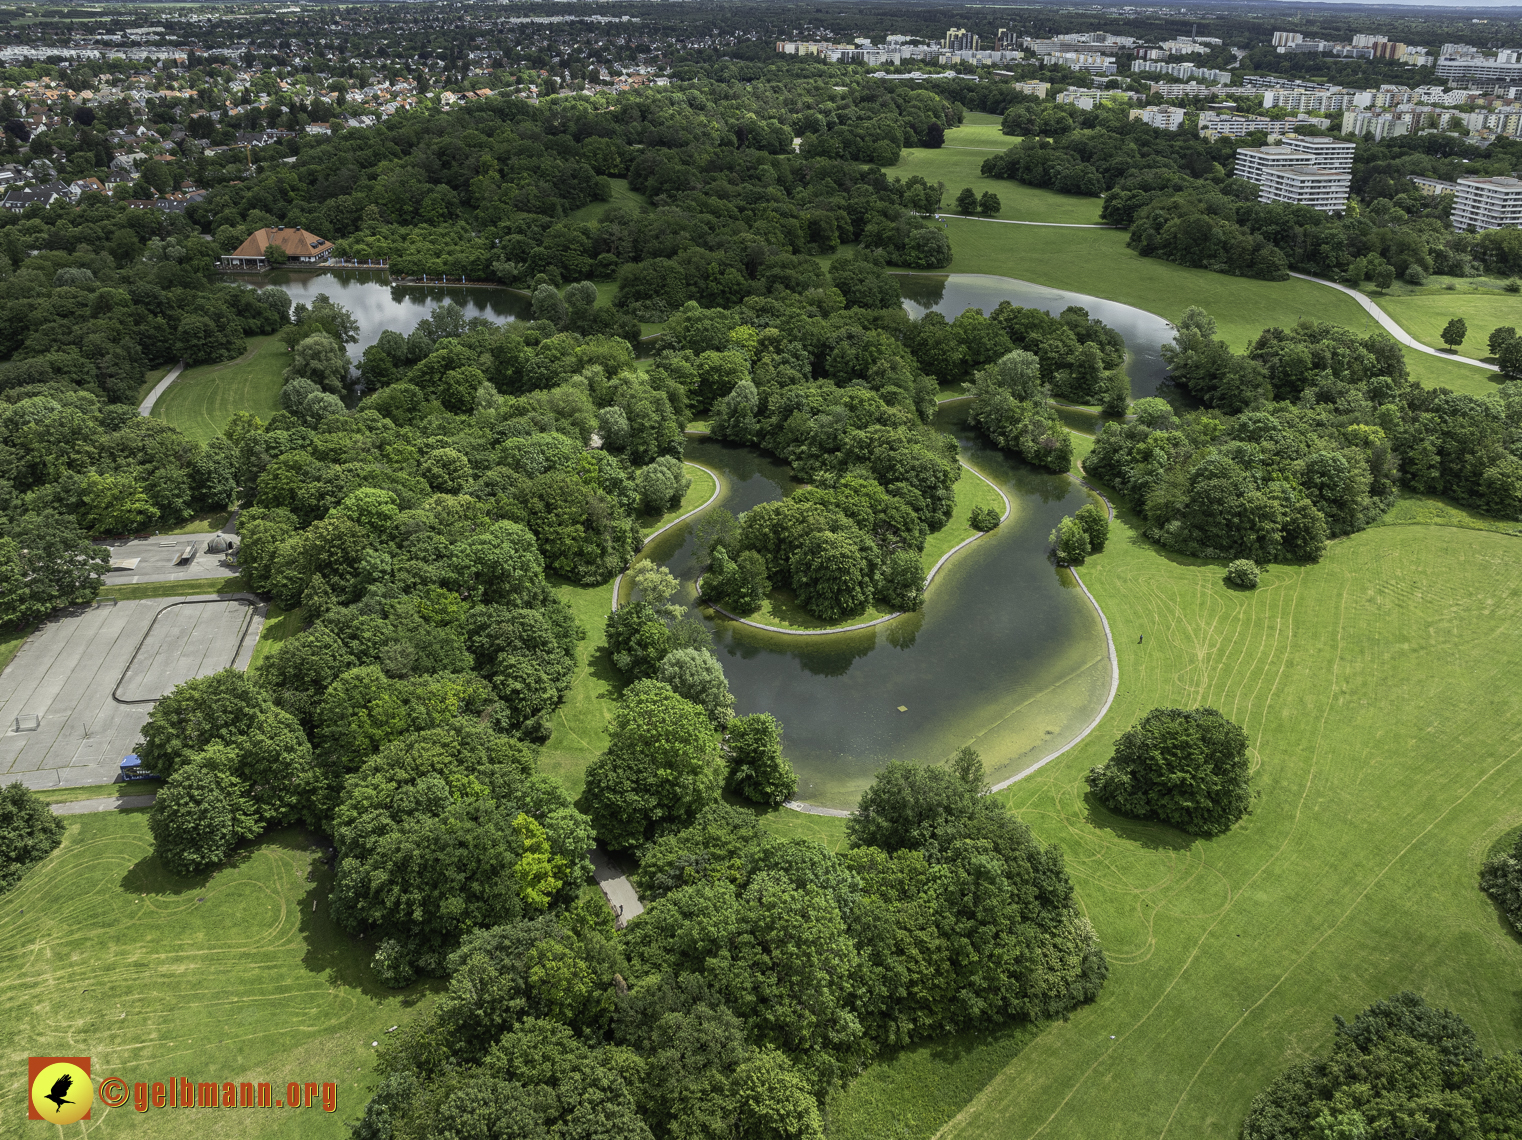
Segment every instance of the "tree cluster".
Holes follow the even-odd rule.
[[[1173,378],[1214,408],[1177,419],[1166,409],[1152,409],[1132,423],[1107,425],[1083,466],[1145,512],[1148,537],[1187,554],[1269,562],[1318,559],[1326,539],[1360,531],[1388,508],[1398,488],[1447,495],[1506,520],[1522,518],[1522,393],[1509,384],[1482,398],[1412,383],[1397,345],[1382,333],[1364,336],[1307,318],[1292,329],[1268,329],[1239,357],[1215,337],[1215,323],[1199,309],[1189,309],[1164,353]]]
[[[0,214],[0,361],[0,392],[56,381],[72,384],[107,403],[134,404],[147,370],[182,359],[190,366],[234,358],[245,352],[245,336],[274,333],[288,320],[291,300],[282,290],[212,282],[213,253],[183,216],[128,208],[96,194],[86,194],[78,208],[63,205]]]
[[[1485,863],[1481,871],[1480,886],[1495,902],[1515,928],[1522,932],[1522,834],[1510,851],[1500,852]]]
[[[619,932],[602,904],[499,924],[468,934],[448,961],[449,991],[381,1053],[383,1081],[355,1133],[376,1140],[431,1135],[440,1119],[526,1134],[670,1138],[696,1135],[823,1140],[822,1102],[881,1050],[946,1033],[1059,1015],[1097,995],[1108,969],[1092,930],[1077,910],[1059,850],[1036,843],[1026,827],[981,791],[981,766],[974,753],[950,769],[892,764],[863,798],[846,853],[833,854],[814,841],[772,837],[748,811],[715,804],[646,846],[635,881],[648,908]]]
[[[1164,822],[1193,835],[1212,837],[1226,833],[1250,808],[1248,740],[1242,729],[1211,708],[1185,709],[1154,709],[1118,739],[1111,760],[1089,771],[1086,779],[1096,799],[1119,814]]]
[[[1454,1012],[1429,1006],[1419,994],[1404,992],[1372,1004],[1349,1023],[1338,1016],[1331,1052],[1290,1068],[1253,1099],[1242,1129],[1243,1140],[1352,1140],[1388,1136],[1421,1136],[1505,1140],[1522,1132],[1522,1051],[1485,1055],[1472,1028]]]
[[[1510,384],[1482,398],[1422,387],[1408,379],[1398,346],[1380,332],[1363,338],[1346,329],[1306,319],[1292,329],[1266,329],[1244,355],[1236,355],[1214,336],[1214,322],[1195,308],[1181,319],[1175,343],[1164,348],[1173,377],[1212,408],[1178,417],[1159,401],[1138,401],[1135,422],[1107,424],[1084,468],[1130,501],[1144,518],[1147,537],[1181,553],[1229,559],[1316,561],[1327,539],[1362,530],[1387,509],[1398,488],[1447,495],[1503,519],[1522,519],[1522,391]]]
[[[17,884],[28,868],[44,859],[61,844],[66,827],[63,819],[52,812],[50,808],[18,781],[0,789],[0,894],[7,892]]]

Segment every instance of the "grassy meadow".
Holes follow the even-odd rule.
[[[1377,323],[1349,296],[1311,281],[1292,278],[1283,282],[1268,282],[1183,267],[1153,258],[1144,258],[1126,247],[1127,233],[1119,230],[1086,230],[1000,225],[952,216],[945,221],[954,256],[949,272],[1000,275],[1123,302],[1175,322],[1191,304],[1205,309],[1217,320],[1218,334],[1240,353],[1268,326],[1290,327],[1303,317],[1336,322],[1361,333],[1378,328]],[[1412,376],[1423,383],[1478,395],[1495,389],[1493,374],[1458,361],[1447,361],[1410,350],[1405,354]]]
[[[1471,289],[1426,291],[1402,296],[1371,294],[1373,300],[1418,341],[1445,352],[1450,350],[1441,340],[1441,333],[1450,320],[1457,317],[1465,320],[1468,334],[1456,353],[1459,357],[1496,363],[1486,344],[1490,333],[1499,326],[1522,327],[1522,296],[1493,290]]]
[[[183,1076],[198,1080],[272,1082],[279,1097],[288,1080],[338,1083],[338,1108],[331,1116],[317,1107],[296,1112],[244,1111],[217,1116],[217,1137],[345,1138],[376,1083],[371,1044],[408,1019],[427,988],[391,991],[374,982],[367,965],[372,948],[336,929],[325,909],[332,878],[305,832],[290,828],[243,847],[230,864],[210,875],[187,879],[169,874],[152,855],[146,809],[69,816],[63,845],[7,895],[0,931],[0,958],[14,964],[0,983],[0,1015],[16,1056],[89,1054],[93,1077],[151,1081]],[[97,1101],[86,1130],[91,1137],[181,1137],[188,1134],[185,1117],[175,1111],[107,1109]],[[11,1065],[1,1084],[10,1110],[0,1117],[0,1136],[33,1135],[21,1109],[26,1068]]]
[[[248,410],[265,422],[279,410],[279,395],[289,354],[277,336],[247,338],[248,349],[242,356],[232,361],[186,369],[154,404],[152,417],[166,421],[190,438],[203,442],[220,435],[229,418],[236,412]]]
[[[1522,1014],[1514,999],[1522,969],[1522,941],[1475,885],[1478,867],[1495,840],[1522,821],[1521,663],[1511,647],[1522,609],[1517,539],[1499,534],[1415,526],[1380,527],[1334,543],[1319,566],[1270,568],[1255,593],[1227,590],[1220,565],[1166,554],[1142,541],[1121,514],[1106,553],[1088,562],[1083,577],[1110,619],[1120,657],[1121,688],[1107,719],[1082,745],[1001,795],[1041,838],[1062,847],[1082,907],[1101,935],[1113,972],[1099,1001],[1044,1029],[938,1134],[944,1137],[1235,1137],[1250,1098],[1284,1067],[1328,1047],[1334,1013],[1349,1017],[1374,1000],[1410,988],[1468,1019],[1487,1051],[1522,1046]],[[1258,800],[1253,813],[1226,836],[1207,841],[1112,815],[1087,795],[1085,771],[1107,759],[1114,738],[1153,706],[1215,706],[1249,732]]]
[[[982,161],[1017,144],[1020,140],[1001,134],[998,116],[968,112],[963,126],[947,131],[944,147],[936,149],[905,148],[897,164],[887,170],[890,176],[906,179],[917,174],[930,183],[943,182],[946,188],[940,205],[943,211],[953,210],[957,194],[967,186],[980,196],[989,190],[1000,198],[1001,210],[995,217],[1013,220],[1076,224],[1099,224],[1100,199],[1064,194],[1015,182],[983,177],[980,172]]]

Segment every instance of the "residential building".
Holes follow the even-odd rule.
[[[1265,203],[1276,202],[1305,206],[1327,213],[1342,213],[1346,209],[1352,175],[1339,172],[1321,170],[1310,166],[1277,166],[1260,171],[1259,179],[1248,179],[1259,184],[1259,201]]]
[[[1487,132],[1506,137],[1522,137],[1522,108],[1513,107],[1494,110],[1483,110],[1467,113],[1459,113],[1454,117],[1472,132]]]
[[[1461,45],[1445,45],[1444,55],[1437,61],[1436,72],[1439,77],[1445,79],[1476,79],[1494,81],[1522,81],[1522,49],[1502,50],[1493,57],[1478,55],[1448,55],[1446,49]]]
[[[1117,66],[1115,57],[1088,52],[1065,51],[1067,52],[1045,54],[1041,56],[1043,62],[1053,65],[1065,66],[1073,70],[1085,71],[1091,74],[1112,75],[1116,73]]]
[[[1371,134],[1375,142],[1404,136],[1410,132],[1410,123],[1404,118],[1397,115],[1376,113],[1364,110],[1344,114],[1341,132],[1361,137]]]
[[[1133,120],[1139,119],[1149,126],[1163,130],[1176,131],[1182,127],[1186,113],[1184,108],[1166,105],[1130,110],[1129,117]]]
[[[1356,101],[1361,93],[1348,91],[1322,92],[1287,90],[1270,90],[1263,93],[1263,106],[1265,110],[1280,107],[1296,111],[1339,112],[1351,109],[1359,105]]]
[[[1522,226],[1522,179],[1511,176],[1463,177],[1458,179],[1452,215],[1452,223],[1455,230],[1486,230]]]
[[[1445,193],[1457,193],[1459,188],[1457,183],[1444,181],[1423,176],[1410,175],[1408,178],[1419,192],[1429,197],[1438,197]]]
[[[19,213],[32,204],[47,206],[59,200],[68,201],[68,187],[62,183],[54,181],[31,189],[22,189],[9,191],[0,202],[0,207],[12,212]]]
[[[280,226],[263,228],[251,235],[232,253],[222,257],[222,265],[227,268],[260,269],[269,267],[265,251],[272,245],[282,249],[290,262],[311,263],[324,262],[331,256],[333,248],[331,243],[301,228]]]
[[[1351,141],[1321,136],[1307,136],[1285,135],[1281,145],[1314,160],[1308,164],[1319,169],[1351,174],[1356,144]]]
[[[950,28],[943,40],[942,45],[946,51],[978,51],[980,40],[978,35],[969,32],[963,28]]]
[[[1014,90],[1033,96],[1039,99],[1045,99],[1051,87],[1051,83],[1035,81],[1018,81],[1011,84]]]
[[[1168,100],[1195,97],[1205,97],[1218,96],[1222,93],[1220,88],[1196,83],[1191,83],[1165,84],[1149,84],[1150,92]]]
[[[1282,127],[1282,121],[1260,116],[1232,115],[1222,115],[1206,112],[1199,116],[1199,132],[1202,137],[1214,138],[1218,137],[1241,138],[1258,131],[1268,133]]]
[[[1299,44],[1303,39],[1303,34],[1295,32],[1274,32],[1272,38],[1272,46],[1277,47],[1284,47]]]

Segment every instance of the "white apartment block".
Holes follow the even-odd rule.
[[[1345,210],[1351,182],[1351,171],[1322,169],[1308,164],[1306,152],[1286,145],[1237,149],[1234,175],[1259,185],[1259,201],[1305,205],[1331,214]]]
[[[1498,52],[1494,58],[1479,56],[1448,56],[1446,52],[1437,62],[1436,73],[1440,78],[1452,80],[1461,78],[1497,81],[1522,80],[1522,49],[1512,49]],[[1453,48],[1459,45],[1445,45]]]
[[[1270,132],[1283,126],[1281,121],[1260,116],[1222,115],[1206,112],[1199,115],[1199,131],[1201,136],[1216,137],[1242,138],[1257,131]]]
[[[1322,170],[1351,174],[1356,146],[1355,142],[1321,136],[1302,136],[1286,135],[1282,141],[1282,145],[1305,156],[1312,156],[1314,161],[1307,164]]]
[[[1345,114],[1342,127],[1343,133],[1361,137],[1370,133],[1375,141],[1406,136],[1410,131],[1410,122],[1399,116],[1388,114],[1379,114],[1363,110]]]
[[[1460,113],[1455,116],[1456,120],[1464,125],[1470,131],[1484,131],[1507,137],[1522,137],[1522,108],[1506,109],[1465,113]]]
[[[1131,118],[1140,118],[1146,125],[1159,129],[1175,131],[1182,127],[1186,113],[1184,108],[1166,105],[1131,111]]]
[[[1455,230],[1486,230],[1522,226],[1522,179],[1508,176],[1490,177],[1463,177],[1459,179],[1452,215],[1452,223]]]
[[[1357,101],[1361,93],[1348,91],[1334,92],[1324,92],[1289,90],[1271,90],[1263,93],[1263,106],[1265,110],[1277,107],[1281,107],[1296,111],[1336,112],[1349,110],[1359,105]]]

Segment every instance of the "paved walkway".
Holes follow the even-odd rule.
[[[56,815],[73,815],[145,807],[150,806],[156,799],[156,794],[137,795],[81,800],[51,805],[51,812]]]
[[[936,221],[948,218],[1006,224],[1059,228],[1081,228],[1118,229],[1122,227],[1108,224],[1055,223],[995,218],[979,217],[969,215],[953,214],[946,215],[935,214]]]
[[[158,399],[180,375],[185,366],[183,359],[174,366],[154,388],[140,406],[139,411],[142,416],[149,416],[154,405]]]
[[[1408,333],[1386,312],[1367,296],[1358,290],[1320,278],[1298,273],[1290,273],[1292,277],[1311,282],[1339,291],[1352,297],[1387,331],[1400,343],[1406,346],[1442,359],[1471,365],[1491,371],[1499,371],[1495,365],[1463,357],[1456,354],[1435,349],[1418,341]]]
[[[633,885],[612,855],[599,846],[590,849],[588,853],[593,865],[595,879],[617,916],[617,925],[621,928],[644,910]]]

